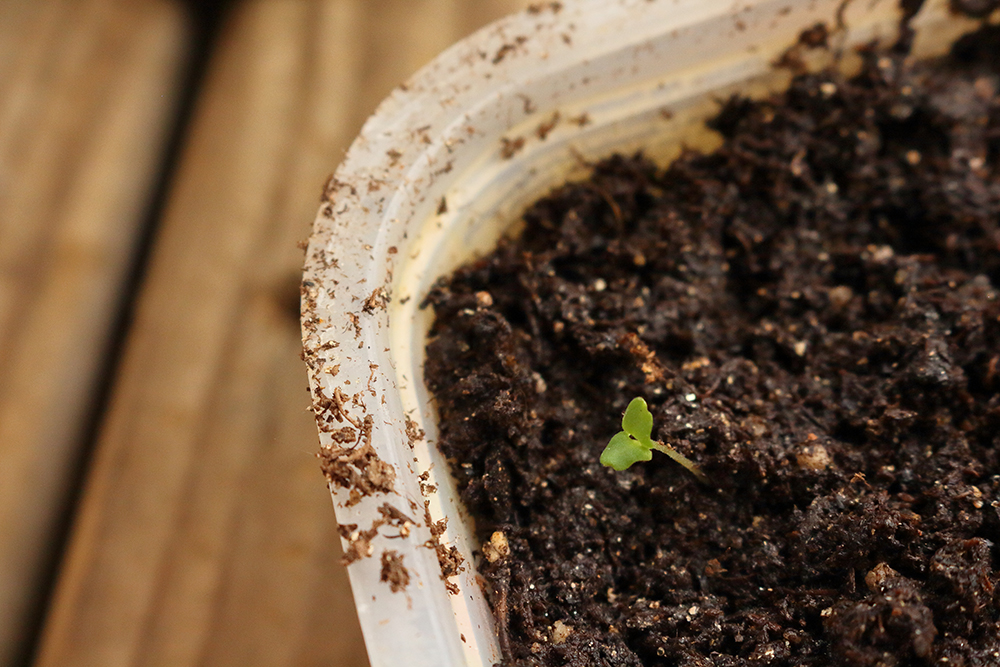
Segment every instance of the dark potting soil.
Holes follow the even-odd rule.
[[[590,181],[563,186],[527,211],[525,232],[436,287],[429,299],[436,312],[425,373],[440,410],[440,441],[484,544],[480,567],[497,620],[506,665],[999,665],[1000,652],[1000,297],[1000,28],[988,27],[960,41],[944,61],[908,67],[898,53],[868,53],[862,73],[847,80],[832,72],[799,76],[787,92],[763,101],[731,100],[713,122],[725,144],[712,154],[686,153],[663,172],[641,157],[613,157],[595,166]],[[621,473],[600,466],[598,458],[631,398],[644,396],[654,417],[654,435],[700,464],[708,485],[660,454]]]

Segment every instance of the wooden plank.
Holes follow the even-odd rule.
[[[33,615],[39,614],[72,483],[76,479],[81,446],[127,278],[172,124],[189,47],[190,30],[179,4],[173,1],[89,0],[10,0],[0,3],[0,463],[0,664],[7,665],[25,650]]]
[[[469,28],[523,2],[472,3],[461,0],[249,0],[234,7],[225,22],[165,216],[120,373],[40,652],[40,666],[211,665],[364,665],[366,660],[344,571],[337,563],[339,547],[330,500],[313,455],[317,442],[299,350],[297,299],[302,256],[295,243],[308,236],[322,186],[365,118],[392,87]]]

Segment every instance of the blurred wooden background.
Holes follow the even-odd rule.
[[[323,184],[367,116],[388,92],[446,46],[495,18],[528,6],[528,0],[246,0],[215,4],[176,0],[1,0],[0,5],[0,666],[367,665],[340,554],[331,504],[314,458],[316,438],[299,351],[298,284],[302,255],[295,243],[307,238]]]

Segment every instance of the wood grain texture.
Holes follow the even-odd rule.
[[[301,253],[295,243],[308,237],[324,182],[367,116],[391,88],[464,33],[526,2],[443,0],[249,0],[236,6],[225,22],[166,211],[67,557],[37,663],[44,667],[171,665],[365,665],[366,659],[339,551],[331,502],[314,457],[317,442],[300,350],[297,314]]]
[[[190,30],[180,7],[173,1],[87,0],[10,0],[0,3],[0,463],[0,666],[24,651],[30,617],[40,607],[47,569],[55,556],[57,530],[67,510],[68,492],[80,461],[81,441],[106,357],[126,279],[160,167],[165,141],[172,124],[189,47]]]

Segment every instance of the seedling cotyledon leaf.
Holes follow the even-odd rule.
[[[644,398],[636,397],[629,404],[622,418],[622,430],[613,436],[600,457],[601,464],[619,471],[625,470],[638,461],[651,461],[653,448],[660,451],[685,467],[703,483],[707,483],[707,479],[696,464],[678,452],[672,447],[651,438],[653,420]]]

